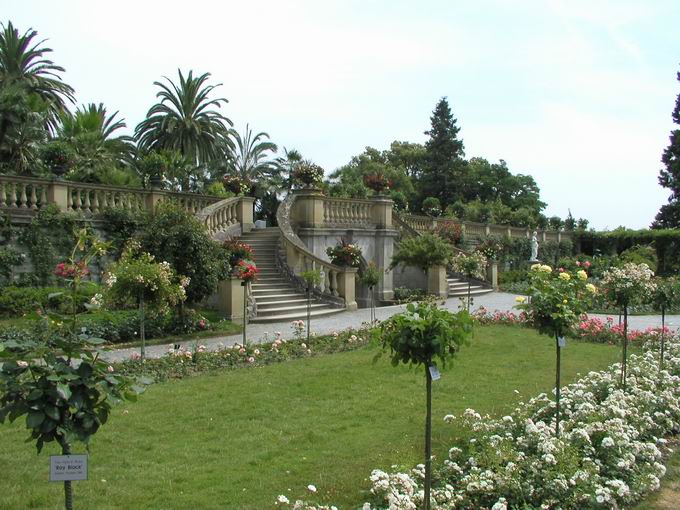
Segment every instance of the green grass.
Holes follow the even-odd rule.
[[[424,417],[424,376],[421,370],[391,367],[386,356],[375,364],[370,363],[377,349],[371,346],[357,351],[297,360],[263,367],[234,370],[151,386],[138,402],[116,408],[110,420],[95,437],[90,448],[90,481],[75,483],[75,508],[112,509],[255,509],[272,508],[276,495],[285,493],[292,500],[304,494],[307,483],[317,485],[319,499],[353,509],[364,500],[371,469],[396,464],[410,467],[422,461]],[[478,328],[470,346],[464,348],[453,365],[433,387],[433,446],[438,457],[444,454],[461,431],[441,419],[447,413],[460,413],[468,407],[499,416],[511,410],[517,401],[551,389],[554,379],[554,343],[526,329],[491,326]],[[27,435],[22,422],[0,427],[0,466],[4,466],[0,482],[0,508],[63,508],[62,485],[47,483],[49,454],[59,453],[52,444],[37,456],[33,445],[22,442]],[[619,358],[619,350],[613,346],[570,342],[563,354],[563,382],[569,383],[578,373],[606,367]]]

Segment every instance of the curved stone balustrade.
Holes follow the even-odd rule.
[[[247,200],[252,204],[253,199],[247,199],[243,197],[231,197],[212,204],[202,209],[197,215],[198,219],[205,224],[211,236],[215,236],[218,232],[224,232],[236,225],[240,225],[241,220],[241,216],[239,208],[242,200]]]
[[[298,279],[301,272],[311,270],[320,270],[322,276],[321,283],[317,289],[323,297],[337,303],[341,300],[345,307],[350,310],[358,308],[355,298],[355,277],[358,270],[354,268],[340,267],[318,257],[311,252],[295,232],[291,223],[291,214],[296,198],[295,193],[289,193],[280,205],[277,211],[277,220],[281,233],[281,242],[282,254],[285,258],[282,269],[287,272],[289,277]]]

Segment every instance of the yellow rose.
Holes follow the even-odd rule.
[[[531,270],[533,271],[537,271],[540,270],[541,266],[540,264],[535,264],[531,266]]]
[[[577,273],[578,278],[582,280],[587,280],[588,276],[585,270],[579,270]]]
[[[524,303],[526,299],[524,296],[517,296],[515,299],[516,302],[520,303]]]
[[[563,304],[568,304],[568,300],[566,299],[564,299],[563,302]]]
[[[589,283],[586,285],[586,289],[593,294],[594,294],[597,292],[597,288],[593,284]]]
[[[550,273],[552,272],[552,268],[550,266],[546,265],[541,265],[538,269],[542,272]]]
[[[559,274],[559,278],[566,281],[570,280],[570,276],[568,273],[564,272]]]

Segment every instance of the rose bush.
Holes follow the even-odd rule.
[[[668,340],[668,356],[665,370],[660,370],[656,343],[647,344],[642,355],[630,356],[630,386],[625,393],[617,388],[619,363],[606,370],[594,372],[563,388],[563,433],[560,438],[553,437],[551,424],[555,417],[554,403],[548,395],[542,394],[518,405],[514,412],[499,419],[483,416],[469,408],[461,416],[447,415],[445,421],[459,420],[466,429],[462,439],[451,444],[448,456],[437,465],[437,476],[432,495],[435,501],[432,509],[489,509],[530,508],[574,510],[628,508],[657,488],[666,470],[662,463],[667,437],[680,431],[680,338],[674,336]],[[423,508],[423,465],[418,465],[411,471],[389,472],[375,469],[370,476],[372,500],[364,504],[363,510],[394,510]],[[332,506],[298,501],[291,506],[298,509],[329,510]]]

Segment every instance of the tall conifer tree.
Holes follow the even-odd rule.
[[[442,97],[437,104],[431,118],[431,130],[424,132],[430,137],[426,144],[426,163],[422,177],[422,195],[421,200],[428,197],[435,197],[439,199],[443,209],[460,198],[460,188],[465,170],[464,149],[463,141],[458,139],[460,128],[456,125],[457,121],[453,116],[446,97]]]
[[[660,185],[671,190],[671,194],[669,198],[669,203],[662,206],[659,211],[652,226],[654,228],[680,228],[680,129],[675,129],[671,131],[669,144],[662,156],[662,161],[665,167],[660,171],[659,178]],[[672,116],[674,124],[680,126],[680,94],[678,94]],[[680,81],[680,71],[677,75],[677,80]]]

